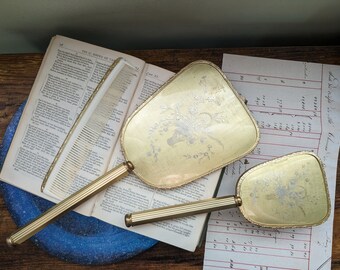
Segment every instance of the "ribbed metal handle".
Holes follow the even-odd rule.
[[[8,245],[11,246],[20,244],[41,230],[56,219],[71,210],[78,206],[82,203],[87,200],[113,183],[128,175],[133,168],[133,166],[130,162],[126,162],[117,166],[105,174],[81,189],[77,192],[54,206],[27,225],[18,230],[6,239]]]
[[[227,196],[225,197],[215,198],[194,202],[184,204],[165,207],[139,212],[128,214],[125,217],[125,223],[127,227],[149,223],[167,219],[176,218],[192,215],[209,212],[230,208],[236,207],[241,205],[241,200],[239,197],[231,196]]]

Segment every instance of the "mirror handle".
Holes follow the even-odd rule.
[[[128,214],[125,217],[125,223],[127,227],[149,223],[168,219],[173,218],[178,218],[186,216],[204,213],[220,210],[224,209],[237,207],[241,205],[241,201],[240,197],[232,196],[226,196],[224,197],[214,198],[193,202],[171,206],[153,209],[134,213]]]
[[[75,193],[54,206],[31,222],[18,230],[6,239],[7,245],[12,246],[20,244],[41,230],[56,219],[71,210],[78,206],[85,201],[101,191],[113,183],[128,175],[133,168],[132,162],[127,162],[117,166],[102,176],[92,182]]]

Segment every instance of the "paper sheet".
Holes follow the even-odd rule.
[[[251,154],[239,161],[227,167],[219,192],[218,196],[235,194],[236,181],[244,171],[258,164],[289,153],[303,150],[312,151],[319,155],[325,166],[332,206],[332,212],[330,218],[322,225],[310,228],[276,230],[260,228],[246,221],[238,209],[225,210],[212,213],[209,222],[205,248],[204,269],[330,269],[331,265],[332,241],[332,227],[334,215],[334,205],[337,161],[340,137],[340,66],[336,66],[302,62],[269,59],[231,55],[224,55],[222,69],[234,86],[236,90],[248,100],[248,106],[258,123],[261,137],[259,144]]]

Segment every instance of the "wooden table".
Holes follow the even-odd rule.
[[[183,50],[159,50],[125,51],[127,53],[143,59],[148,62],[176,72],[189,63],[195,60],[202,59],[209,60],[221,67],[222,54],[227,53],[256,56],[292,60],[315,62],[340,65],[340,45],[331,47],[310,47],[246,48],[205,49]],[[17,54],[15,55],[0,55],[0,137],[2,138],[9,121],[22,102],[27,98],[44,54]],[[73,269],[90,268],[64,262],[50,256],[28,241],[16,248],[7,248],[5,238],[16,229],[16,227],[9,214],[1,197],[0,199],[0,269]],[[204,245],[193,253],[182,250],[165,244],[160,243],[149,250],[129,260],[113,265],[100,266],[95,269],[201,269],[203,265]],[[340,269],[340,189],[336,194],[332,265],[334,269]],[[340,163],[338,162],[337,182],[340,183]]]

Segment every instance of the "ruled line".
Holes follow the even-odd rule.
[[[283,115],[292,116],[302,117],[315,118],[320,118],[320,116],[316,115],[312,115],[296,114],[280,112],[276,112],[266,111],[260,110],[250,109],[251,112],[257,112],[269,114]]]
[[[206,243],[216,244],[227,245],[243,246],[247,247],[251,247],[265,249],[283,250],[288,251],[298,252],[309,253],[309,250],[301,250],[285,248],[278,248],[262,246],[252,245],[245,244],[227,243],[220,242],[214,241],[206,241]]]
[[[291,256],[287,256],[274,254],[260,253],[254,252],[236,251],[223,249],[213,248],[209,248],[209,247],[205,249],[210,250],[218,251],[229,252],[236,253],[251,254],[265,256],[274,257],[278,257],[294,259],[303,260],[309,260],[308,258],[304,258]]]
[[[312,87],[298,86],[282,84],[269,83],[265,82],[257,82],[242,80],[228,79],[232,82],[246,83],[251,84],[256,84],[272,86],[277,86],[281,87],[294,88],[294,89],[299,88],[309,90],[321,90],[321,87]]]
[[[315,110],[301,109],[293,108],[283,107],[267,106],[251,104],[247,103],[247,107],[251,107],[268,108],[276,109],[291,110],[299,111],[316,112],[322,112],[319,110]]]
[[[255,264],[246,263],[242,262],[234,261],[230,262],[232,261],[215,260],[209,259],[204,259],[207,261],[222,263],[226,263],[231,264],[229,263],[236,264],[250,266],[258,266],[274,268],[278,269],[287,270],[299,270],[301,269],[293,268],[288,268],[276,266],[271,265]]]
[[[261,74],[244,73],[228,71],[224,71],[222,72],[230,74],[247,75],[257,77],[263,77],[274,78],[290,80],[303,81],[309,82],[322,83],[322,77],[320,81],[318,80],[313,80],[303,79],[287,77],[276,76]]]
[[[310,243],[309,240],[300,239],[290,238],[285,238],[273,236],[265,236],[261,235],[247,234],[240,233],[228,232],[224,232],[209,230],[207,231],[211,233],[226,234],[236,235],[245,236],[259,237],[261,238],[276,239],[283,240],[294,241]]]

